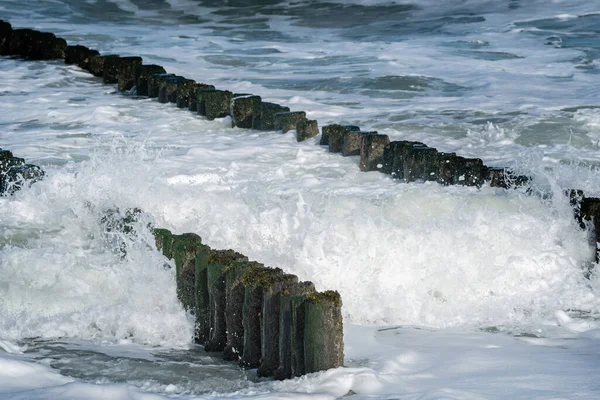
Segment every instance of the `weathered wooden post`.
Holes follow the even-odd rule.
[[[270,286],[274,280],[283,275],[283,271],[278,268],[274,269],[259,266],[255,266],[248,270],[243,279],[245,287],[243,314],[244,340],[243,356],[240,360],[240,365],[247,368],[256,368],[260,366],[262,352],[261,341],[262,311],[263,295],[264,289]]]
[[[304,342],[306,317],[305,312],[305,303],[308,295],[299,295],[297,296],[292,296],[290,300],[290,310],[291,332],[290,340],[291,354],[291,363],[290,368],[292,377],[297,377],[306,374],[305,361]]]
[[[438,151],[436,149],[425,146],[410,147],[410,150],[404,154],[403,163],[404,169],[403,178],[405,182],[426,181],[436,180],[437,176],[437,167],[436,163]]]
[[[186,80],[181,81],[177,87],[175,95],[176,103],[178,108],[189,108],[190,98],[193,89],[197,88],[197,84],[194,80],[188,79],[184,79]]]
[[[334,291],[327,291],[322,293],[319,292],[308,295],[304,304],[305,309],[304,340],[304,351],[305,373],[310,373],[325,370],[342,366],[344,357],[343,352],[344,347],[343,338],[343,331],[341,307],[342,305],[341,298],[338,292]]]
[[[297,134],[296,139],[297,137],[297,142],[301,142],[313,137],[317,136],[319,133],[318,124],[316,120],[303,120],[297,123],[296,130]]]
[[[407,154],[412,151],[413,148],[418,147],[428,147],[421,142],[403,141],[393,141],[385,146],[382,159],[383,163],[382,172],[392,175],[393,178],[398,179],[404,179],[404,160]]]
[[[329,152],[336,153],[341,152],[343,147],[343,138],[345,133],[352,132],[359,132],[360,128],[356,126],[349,125],[345,126],[335,124],[329,125],[323,127],[321,136],[320,145],[329,145]]]
[[[375,135],[378,133],[375,131],[370,132],[354,131],[348,131],[342,134],[342,148],[341,152],[343,157],[360,155],[362,137],[368,135]]]
[[[531,178],[523,175],[516,175],[513,170],[503,167],[487,167],[485,179],[487,181],[489,181],[491,187],[499,187],[507,189],[512,187],[516,187],[521,186],[527,183]]]
[[[67,46],[65,52],[65,64],[77,64],[80,68],[88,70],[89,66],[89,62],[90,58],[101,55],[97,50],[90,49],[84,46],[80,45],[75,45],[73,46]]]
[[[204,345],[206,351],[223,351],[227,343],[226,308],[226,274],[227,270],[233,267],[235,263],[247,261],[247,257],[232,250],[211,250],[208,258],[207,277],[209,304],[210,331],[208,340]]]
[[[225,291],[226,303],[225,318],[227,338],[227,343],[223,351],[223,356],[225,360],[234,361],[240,361],[243,354],[244,344],[244,334],[243,317],[244,297],[245,293],[244,276],[252,267],[264,267],[263,265],[255,262],[236,262],[229,267],[225,274]]]
[[[273,376],[279,380],[292,378],[294,375],[292,371],[292,338],[294,334],[299,334],[292,329],[292,298],[295,297],[303,298],[315,292],[315,285],[311,282],[300,282],[293,286],[287,291],[281,293],[280,308],[279,343],[279,365]],[[303,352],[303,344],[301,347]]]
[[[198,93],[198,103],[197,101],[198,114],[203,115],[209,120],[213,120],[217,118],[222,118],[228,116],[230,111],[230,103],[233,92],[221,90],[199,90]]]
[[[40,167],[30,164],[26,164],[23,158],[14,157],[11,151],[0,149],[0,196],[13,193],[21,188],[25,182],[32,183],[43,178],[44,172]]]
[[[41,60],[64,59],[67,45],[66,41],[61,38],[57,38],[54,34],[30,29],[8,29],[9,25],[4,25],[4,35],[5,39],[4,50],[5,55],[17,55],[25,58],[29,60]]]
[[[273,275],[272,282],[264,287],[263,293],[262,310],[261,339],[261,362],[257,372],[259,376],[273,376],[280,364],[279,353],[281,297],[285,294],[290,292],[292,288],[298,285],[298,279],[296,275],[282,274]]]
[[[105,64],[107,59],[113,60],[120,57],[117,55],[105,55],[103,56],[101,55],[90,58],[88,66],[88,71],[93,75],[97,77],[103,77]]]
[[[103,82],[106,84],[112,84],[118,82],[118,75],[119,65],[121,57],[110,57],[105,59],[103,67]]]
[[[438,175],[437,182],[446,185],[458,185],[475,186],[480,187],[490,175],[488,169],[480,159],[470,159],[458,156],[453,153],[439,153],[437,157],[438,171]]]
[[[285,133],[291,130],[296,130],[297,124],[305,120],[306,120],[306,113],[303,111],[297,111],[293,112],[279,112],[275,114],[274,126],[275,130],[281,130]]]
[[[128,91],[132,89],[136,82],[136,69],[142,65],[142,57],[133,56],[131,57],[121,57],[119,60],[117,77],[118,91]]]
[[[208,288],[208,276],[207,272],[209,255],[211,251],[210,247],[206,246],[202,246],[196,254],[195,265],[195,287],[196,309],[196,315],[195,338],[196,343],[203,345],[209,340],[210,332],[210,302]]]
[[[203,244],[199,235],[192,233],[186,233],[179,235],[174,235],[173,238],[172,250],[176,268],[177,293],[180,300],[186,310],[196,313],[196,253],[201,250]]]
[[[12,25],[6,21],[0,20],[0,55],[10,55],[10,43],[13,32]]]
[[[576,212],[576,218],[584,229],[587,223],[591,224],[592,230],[591,234],[593,243],[595,244],[595,262],[598,263],[600,259],[600,198],[595,198],[582,196],[579,204],[579,208]]]
[[[230,114],[232,118],[232,126],[242,128],[249,129],[253,128],[253,122],[258,115],[260,114],[262,101],[260,96],[250,95],[244,95],[232,98],[230,108]]]
[[[190,87],[190,91],[188,95],[188,109],[193,112],[199,112],[198,107],[198,93],[202,90],[215,90],[215,86],[202,83],[196,83]],[[201,115],[205,115],[205,111],[204,113]]]
[[[275,122],[276,114],[282,112],[288,112],[290,111],[289,107],[282,106],[278,104],[274,103],[266,102],[261,102],[261,109],[260,113],[253,122],[253,129],[266,130],[275,130]]]
[[[152,65],[141,65],[136,68],[135,77],[136,94],[140,96],[148,96],[148,81],[151,76],[155,74],[166,74],[166,70],[162,66],[158,65],[150,64]]]
[[[161,251],[164,256],[169,259],[173,259],[173,234],[169,230],[162,228],[158,228],[153,231],[155,239],[156,248]]]
[[[360,156],[359,168],[362,172],[379,170],[383,167],[383,163],[382,159],[385,146],[391,142],[387,135],[375,134],[361,135]]]
[[[158,103],[176,103],[176,96],[178,87],[186,81],[185,77],[174,75],[164,77],[159,82]]]
[[[174,74],[164,73],[153,73],[148,76],[147,81],[147,96],[151,98],[158,98],[160,93],[161,83],[165,80],[175,76]]]

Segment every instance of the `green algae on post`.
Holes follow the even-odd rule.
[[[247,257],[232,250],[211,250],[209,253],[207,269],[207,279],[209,302],[209,314],[210,332],[208,340],[205,344],[205,351],[223,351],[227,343],[227,330],[225,313],[226,311],[226,271],[236,263],[242,261],[247,261]]]
[[[137,56],[130,57],[121,57],[119,60],[117,77],[118,91],[128,91],[132,89],[136,82],[136,74],[137,68],[142,65],[142,58]]]
[[[283,271],[277,268],[275,269],[265,267],[257,264],[248,270],[242,280],[245,286],[243,313],[244,341],[244,347],[240,365],[247,368],[255,368],[259,367],[262,353],[261,344],[262,310],[263,292],[264,288],[269,286],[274,280],[276,276],[283,275]]]
[[[158,65],[150,64],[152,65],[145,65],[137,66],[135,72],[135,78],[136,94],[140,96],[149,96],[148,91],[148,81],[152,75],[157,74],[166,74],[166,70],[162,66]]]
[[[173,241],[172,250],[176,268],[177,293],[179,298],[185,309],[195,313],[196,311],[196,289],[195,285],[196,281],[195,275],[196,269],[196,254],[202,247],[202,240],[197,234],[191,233],[186,233],[179,235],[173,235]]]
[[[298,284],[298,280],[297,276],[288,274],[279,274],[274,276],[273,282],[269,285],[264,287],[263,293],[262,310],[261,339],[261,363],[257,371],[259,376],[273,376],[280,363],[279,354],[281,297],[284,293],[288,293]]]
[[[375,134],[369,134],[361,136],[360,157],[359,167],[362,172],[379,170],[383,166],[382,161],[383,152],[385,147],[390,141],[389,137],[387,135]]]
[[[321,136],[320,145],[325,145],[329,146],[329,152],[337,153],[342,151],[343,139],[343,135],[348,132],[356,132],[360,131],[360,127],[350,125],[344,126],[336,124],[332,124],[323,127]]]
[[[210,334],[210,312],[208,288],[208,280],[207,271],[209,254],[211,250],[208,246],[204,245],[197,250],[195,260],[195,290],[196,312],[195,341],[203,346],[207,342]]]
[[[378,133],[375,131],[370,132],[354,131],[346,131],[342,136],[342,147],[341,152],[343,157],[360,155],[360,151],[361,147],[362,137],[366,135],[375,135]]]
[[[250,95],[245,95],[243,96],[233,97],[230,106],[230,114],[232,118],[232,126],[240,128],[249,129],[253,128],[253,123],[261,111],[261,105],[262,101],[260,96]]]
[[[296,135],[297,142],[301,142],[313,137],[317,136],[319,132],[318,128],[318,124],[316,120],[304,120],[299,122],[298,122],[296,126],[297,136]]]
[[[285,133],[291,130],[296,130],[297,124],[305,120],[306,120],[306,113],[303,111],[297,111],[293,112],[279,112],[275,114],[274,126],[275,130],[280,130]]]
[[[223,352],[223,356],[225,360],[234,361],[239,361],[243,355],[244,343],[243,309],[244,305],[245,288],[243,278],[249,269],[255,267],[262,267],[262,264],[254,262],[235,262],[225,271],[225,287],[226,307],[225,318],[227,338],[227,342]]]
[[[261,107],[260,113],[253,122],[253,128],[261,130],[275,130],[275,119],[277,114],[281,112],[288,112],[290,111],[289,107],[279,105],[279,104],[267,102],[262,102]]]
[[[342,304],[340,294],[336,291],[326,291],[322,293],[317,292],[308,295],[304,304],[305,311],[304,340],[304,355],[305,373],[310,373],[339,367],[343,365],[344,357],[343,329],[341,308]]]
[[[296,296],[305,296],[316,291],[313,282],[299,282],[281,293],[280,303],[279,330],[279,365],[274,374],[275,379],[281,380],[291,378],[294,376],[292,372],[292,337],[293,333],[292,328],[292,298]]]

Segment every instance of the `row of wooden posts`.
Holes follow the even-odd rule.
[[[285,273],[280,268],[269,268],[232,250],[216,250],[202,244],[201,238],[193,233],[174,235],[166,229],[155,229],[157,248],[175,262],[178,296],[184,307],[196,316],[196,341],[204,346],[207,351],[221,352],[226,360],[237,361],[245,368],[257,368],[258,376],[273,376],[278,379],[284,379],[343,365],[343,334],[340,294],[334,291],[317,292],[312,282],[300,282],[297,276]]]
[[[68,46],[66,41],[51,34],[27,29],[14,29],[6,22],[0,22],[0,55],[17,55],[31,59],[64,59],[66,64],[76,64],[109,84],[117,84],[118,91],[130,91],[135,88],[135,95],[156,98],[162,103],[175,103],[177,107],[190,110],[211,120],[230,116],[233,127],[264,130],[295,131],[298,142],[317,136],[320,132],[317,121],[307,119],[305,111],[290,111],[289,107],[269,102],[264,102],[260,96],[217,89],[211,85],[169,73],[160,65],[144,65],[141,57],[134,56],[102,55],[96,50],[79,45]],[[508,169],[487,167],[480,159],[465,158],[452,153],[440,152],[420,142],[406,141],[391,141],[387,135],[382,135],[375,131],[363,131],[357,126],[332,124],[322,128],[320,144],[328,147],[330,153],[340,153],[344,156],[360,156],[359,166],[362,171],[379,171],[406,182],[421,181],[435,181],[445,185],[481,186],[487,181],[493,186],[505,187],[525,182],[527,178],[513,175]]]
[[[155,229],[156,246],[167,257],[174,261],[176,269],[177,295],[182,304],[196,319],[195,340],[211,352],[221,352],[225,359],[238,362],[244,368],[256,368],[259,376],[283,379],[343,366],[344,352],[341,297],[337,291],[317,292],[312,282],[300,282],[297,276],[289,274],[278,268],[269,268],[232,250],[215,250],[203,244],[199,235],[192,233],[176,235],[165,229]],[[30,60],[63,59],[69,64],[76,64],[102,78],[106,84],[117,83],[120,90],[125,91],[137,86],[139,95],[157,96],[160,102],[172,102],[183,108],[192,109],[211,119],[227,116],[231,106],[235,126],[251,128],[259,125],[266,129],[297,129],[297,123],[302,123],[313,136],[317,134],[316,121],[307,121],[304,112],[289,112],[289,108],[262,102],[258,96],[237,95],[166,73],[163,67],[152,65],[142,65],[141,57],[100,56],[98,52],[81,46],[67,46],[66,41],[51,34],[27,29],[13,30],[9,24],[0,20],[0,55],[20,56]],[[0,151],[0,190],[4,181],[8,182],[19,168],[30,167],[42,177],[42,170],[15,157],[8,151]],[[101,221],[107,228],[127,231],[139,210],[134,210],[115,223],[113,215],[105,215]],[[20,182],[33,179],[35,174],[20,174]],[[266,112],[256,113],[257,105]]]
[[[238,360],[244,367],[257,368],[260,375],[285,378],[343,365],[341,300],[337,292],[316,292],[311,282],[298,282],[297,277],[250,261],[242,255],[231,250],[214,250],[203,244],[196,234],[175,235],[159,228],[156,232],[157,245],[164,255],[175,260],[178,294],[183,305],[195,315],[197,320],[196,340],[212,351],[222,351],[225,358]],[[0,55],[17,56],[32,60],[64,59],[67,64],[76,64],[109,84],[117,84],[118,90],[155,98],[162,103],[172,103],[210,119],[230,116],[233,127],[287,132],[295,129],[298,142],[319,135],[318,121],[307,119],[304,111],[292,111],[286,106],[262,101],[260,96],[244,93],[238,94],[166,72],[161,65],[143,65],[141,57],[121,57],[117,55],[100,55],[98,51],[80,45],[68,46],[66,42],[52,34],[25,29],[13,29],[8,23],[0,21]],[[525,184],[529,178],[513,174],[509,169],[488,167],[479,159],[464,158],[452,153],[441,152],[422,143],[410,141],[390,141],[389,137],[373,131],[365,132],[356,126],[334,124],[322,127],[319,145],[328,147],[329,152],[358,157],[361,171],[380,171],[405,182],[434,181],[444,185],[482,186],[486,182],[493,186],[507,188]],[[569,191],[576,217],[583,227],[591,224],[595,244],[600,232],[600,199],[585,196],[582,191]]]

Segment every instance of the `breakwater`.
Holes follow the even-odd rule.
[[[402,157],[399,156],[395,159],[399,160],[396,163],[395,169],[390,172],[391,175],[392,171],[395,175],[391,176],[397,177],[401,171],[403,175],[402,180],[417,179],[415,180],[421,179],[425,180],[423,177],[419,178],[406,173],[405,163],[406,164],[407,157],[403,155],[403,151],[396,152],[396,154],[402,155]],[[362,160],[370,160],[373,162],[370,162],[371,168],[376,168],[383,169],[383,167],[392,164],[388,161],[386,162],[375,153],[377,152],[373,152],[372,157],[367,158]],[[424,149],[425,150],[422,154],[416,153],[414,158],[418,160],[427,160],[427,159],[431,160],[437,153]],[[207,94],[206,99],[200,102],[205,108],[204,112],[207,112],[206,108],[207,102],[211,97],[215,97],[213,93],[209,94],[211,95]],[[365,135],[359,134],[361,135],[353,135],[354,139],[358,138],[362,141],[363,137],[367,137],[372,138],[375,134]],[[185,97],[182,93],[182,95],[177,94],[176,97],[178,101],[184,101]],[[463,181],[465,181],[464,175],[458,174],[455,180],[461,183],[461,176],[463,176]],[[414,149],[415,151],[415,147],[419,147],[418,145],[411,148],[408,148],[409,152],[408,151],[409,156]],[[196,96],[196,108],[200,98],[200,96]],[[344,137],[344,143],[348,142],[349,145],[352,141],[351,140],[347,140]],[[436,169],[432,169],[434,171],[429,172],[429,176],[433,176],[431,174],[432,172],[435,174]],[[347,150],[346,154],[351,156],[351,151]],[[383,144],[384,151],[388,144]],[[178,87],[184,87],[183,84],[179,84]],[[409,168],[408,171],[411,172],[414,168]],[[264,113],[261,112],[261,118],[263,117]],[[372,149],[367,146],[366,149],[368,150]],[[212,109],[219,109],[216,107],[212,107]],[[417,155],[423,156],[418,158],[417,159]],[[345,135],[346,137],[350,137],[350,135]],[[381,168],[378,167],[379,164],[381,164]],[[160,87],[158,93],[160,95]],[[478,176],[477,174],[473,174],[474,176]],[[240,122],[243,119],[239,118]],[[468,183],[472,180],[467,180]],[[361,164],[367,165],[368,164],[362,163]],[[231,103],[228,104],[231,106]],[[231,119],[234,120],[234,117]],[[165,98],[163,95],[163,99]],[[189,103],[189,97],[188,100]],[[188,107],[189,110],[189,104]],[[259,126],[261,125],[256,125]],[[398,149],[401,150],[403,149]],[[440,167],[435,167],[438,168]]]

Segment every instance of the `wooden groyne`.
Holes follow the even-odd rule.
[[[155,229],[156,247],[168,258],[175,261],[178,297],[184,307],[196,317],[196,341],[204,346],[207,351],[220,352],[226,360],[236,361],[245,368],[257,368],[258,376],[274,376],[278,379],[286,379],[343,365],[343,333],[340,294],[334,291],[317,292],[312,282],[300,282],[297,276],[289,274],[278,268],[269,268],[233,250],[215,250],[203,244],[200,236],[190,233],[175,235],[165,229]]]
[[[343,338],[340,295],[335,291],[317,292],[311,282],[299,282],[298,278],[277,268],[269,268],[232,250],[216,250],[206,246],[198,235],[191,233],[176,235],[164,229],[156,229],[155,234],[157,248],[175,263],[178,299],[196,318],[195,339],[209,351],[220,351],[225,359],[239,362],[244,367],[257,369],[259,375],[284,379],[343,365]],[[160,103],[170,103],[211,120],[230,116],[232,127],[283,132],[295,131],[298,143],[321,134],[319,145],[343,156],[358,156],[360,171],[378,171],[402,182],[419,182],[432,181],[444,185],[459,185],[480,187],[485,184],[495,187],[508,188],[527,184],[528,177],[515,175],[510,169],[485,166],[481,159],[462,157],[454,153],[441,152],[418,141],[391,141],[389,137],[374,131],[363,131],[360,127],[335,124],[324,126],[319,132],[318,121],[308,119],[304,111],[293,111],[287,106],[263,101],[260,96],[247,93],[237,93],[170,73],[161,65],[144,65],[141,57],[122,57],[113,54],[105,55],[81,45],[68,45],[66,41],[52,34],[28,29],[13,29],[9,23],[0,20],[0,55],[21,57],[27,60],[44,60],[63,59],[68,64],[74,64],[100,78],[107,84],[116,84],[119,91],[157,99]],[[0,151],[0,195],[10,194],[28,180],[34,181],[44,176],[42,171],[5,151]],[[587,197],[580,191],[569,191],[569,195],[582,228],[590,228],[597,244],[600,237],[600,199]]]

